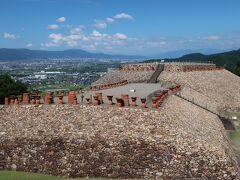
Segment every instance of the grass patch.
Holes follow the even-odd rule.
[[[229,136],[233,144],[236,154],[236,155],[238,159],[239,164],[240,166],[240,123],[238,123],[238,125],[236,127],[236,131],[231,132],[230,131]],[[238,119],[239,122],[240,120],[240,113],[238,112],[239,113],[232,112],[228,112],[225,114],[229,116],[228,117],[236,116]]]
[[[236,128],[236,131],[230,132],[229,135],[230,139],[235,142],[239,145],[239,149],[240,147],[240,126],[239,124]]]
[[[240,124],[239,122],[238,124],[237,122],[236,131],[230,132],[229,135],[230,139],[234,141],[238,142],[238,143],[240,147]],[[238,112],[228,112],[225,114],[229,117],[233,117],[233,116],[237,117],[238,121],[237,119],[238,122],[240,121],[240,113]]]
[[[224,114],[228,117],[232,117],[235,116],[239,119],[237,120],[240,120],[240,112],[227,112]]]
[[[18,171],[0,171],[0,180],[62,180],[62,178],[48,175],[41,174],[35,173],[24,172]]]
[[[9,171],[5,170],[7,171],[0,171],[0,180],[64,180],[64,178],[48,175],[41,174],[37,173],[24,172],[20,171]],[[81,180],[85,179],[94,180],[109,180],[109,178],[68,178],[65,180]]]

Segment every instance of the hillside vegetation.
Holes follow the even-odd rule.
[[[179,58],[167,59],[165,59],[165,61],[169,61],[188,62],[212,62],[219,66],[222,66],[229,70],[238,75],[240,75],[240,49],[238,50],[237,50],[221,53],[209,55],[205,55],[200,53],[196,53],[185,55]],[[143,62],[156,62],[161,60],[159,59],[152,59],[148,60]]]
[[[4,98],[13,95],[19,95],[25,92],[27,92],[27,85],[19,81],[14,81],[16,80],[12,79],[10,75],[6,74],[0,74],[0,104],[3,104],[4,102]]]

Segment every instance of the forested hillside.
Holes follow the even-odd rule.
[[[168,61],[189,62],[212,62],[219,66],[222,66],[238,75],[240,75],[240,49],[238,50],[221,53],[209,55],[205,55],[200,53],[196,53],[185,55],[179,58],[169,59],[165,59],[163,60]],[[161,61],[161,59],[152,59],[145,61],[146,62],[154,62]]]

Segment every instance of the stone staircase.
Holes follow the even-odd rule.
[[[155,72],[153,73],[151,77],[147,82],[148,83],[156,83],[158,78],[160,74],[164,69],[164,65],[162,64],[158,64]]]

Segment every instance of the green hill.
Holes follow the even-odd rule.
[[[238,50],[237,50],[226,52],[215,54],[210,55],[206,55],[199,53],[188,54],[183,56],[179,58],[165,59],[164,60],[168,62],[174,61],[181,62],[212,62],[216,64],[218,66],[222,66],[236,74],[240,75],[240,49]],[[161,60],[162,59],[150,59],[143,62],[157,62]]]

